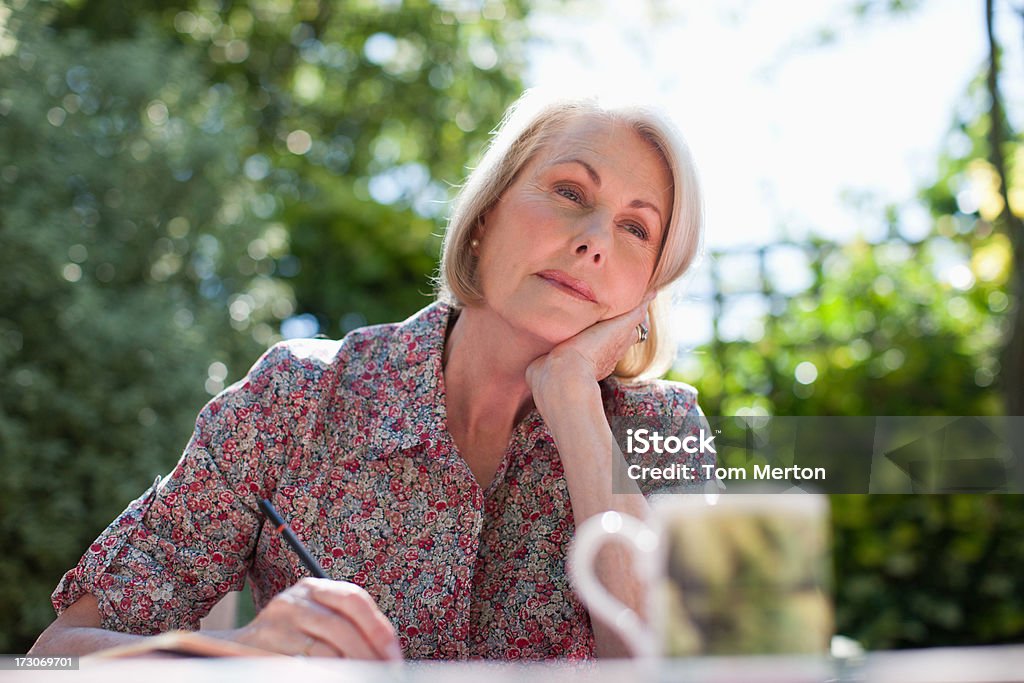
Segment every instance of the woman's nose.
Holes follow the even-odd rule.
[[[610,246],[612,227],[608,219],[597,216],[592,216],[585,223],[580,232],[575,238],[573,244],[574,251],[577,256],[588,258],[596,265],[600,265],[606,260]]]

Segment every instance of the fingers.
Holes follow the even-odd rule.
[[[351,583],[312,579],[308,590],[311,598],[322,607],[344,618],[342,624],[335,624],[333,629],[325,632],[327,642],[348,657],[364,659],[401,659],[401,650],[395,629],[388,619],[382,614],[373,599],[365,590]],[[332,624],[324,624],[328,629]]]
[[[647,293],[635,307],[619,315],[600,322],[577,335],[576,343],[584,355],[592,359],[596,371],[596,379],[600,380],[612,373],[616,365],[638,340],[637,326],[646,320],[648,309],[657,292],[653,291]]]
[[[629,347],[638,342],[637,326],[641,324],[649,328],[649,306],[657,294],[656,290],[646,294],[636,307],[620,315],[605,322],[614,324],[618,331],[618,337],[621,345],[620,354],[625,352]]]
[[[641,321],[646,325],[649,316],[648,312],[651,304],[657,295],[658,291],[651,291],[646,294],[634,311],[640,314]]]
[[[275,597],[260,613],[247,629],[251,637],[251,644],[293,655],[328,656],[375,660],[401,660],[401,650],[394,628],[367,592],[355,584],[325,579],[305,578]]]
[[[603,322],[616,322],[631,327],[645,321],[651,303],[657,295],[657,291],[652,291],[647,293],[635,307],[619,315],[609,319]]]
[[[646,293],[635,307],[611,318],[599,321],[558,345],[548,353],[538,358],[527,368],[527,381],[535,397],[542,395],[551,387],[564,385],[566,378],[584,378],[600,381],[613,373],[616,366],[638,340],[637,325],[644,321],[651,303],[658,293],[653,290]]]
[[[296,650],[296,654],[307,654],[313,656],[337,656],[355,659],[375,660],[386,658],[377,654],[365,637],[350,619],[314,602],[308,602],[303,607],[303,612],[299,626],[301,633],[313,639],[313,644],[303,639],[303,650]]]
[[[656,295],[656,290],[647,293],[637,306],[623,314],[605,322],[610,324],[611,329],[608,349],[610,358],[604,364],[602,377],[612,373],[616,365],[626,354],[630,348],[636,344],[646,340],[649,327],[649,307]],[[639,329],[642,324],[645,328],[642,334]]]

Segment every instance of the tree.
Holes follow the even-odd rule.
[[[757,341],[719,340],[694,358],[694,367],[682,376],[699,378],[703,404],[709,415],[730,415],[751,408],[778,415],[1017,415],[1022,373],[1019,366],[1021,279],[1019,204],[1013,204],[1020,187],[1009,161],[1020,155],[1020,137],[1010,130],[998,90],[998,47],[994,43],[992,0],[986,1],[989,59],[977,81],[970,85],[950,135],[949,151],[938,159],[936,178],[920,194],[934,221],[933,234],[918,243],[900,238],[900,207],[879,207],[879,217],[890,225],[890,237],[882,243],[807,244],[814,281],[808,291],[789,300],[764,321],[765,334]],[[1024,527],[1024,502],[1014,495],[888,496],[832,495],[837,628],[872,649],[1017,642],[1024,633],[1024,587],[1017,575],[1024,553],[1016,540]],[[854,11],[863,17],[913,9],[918,3],[881,0],[855,3]],[[937,276],[938,265],[951,257],[960,262],[955,283]]]
[[[4,149],[0,185],[0,331],[0,507],[0,538],[8,550],[0,564],[0,645],[7,651],[23,651],[52,616],[47,597],[60,575],[112,517],[160,473],[168,471],[188,437],[194,416],[211,391],[222,388],[228,363],[260,352],[252,338],[235,337],[223,313],[229,299],[265,290],[268,309],[290,300],[257,272],[241,277],[232,258],[261,232],[261,224],[247,224],[244,204],[251,190],[236,181],[235,137],[210,123],[232,118],[232,104],[190,81],[191,59],[148,36],[96,46],[85,34],[73,32],[58,39],[30,12],[16,14],[10,28],[18,48],[0,60],[0,148]]]
[[[523,5],[512,2],[469,11],[425,2],[409,3],[408,11],[366,10],[361,3],[175,3],[102,1],[18,3],[0,33],[0,373],[0,537],[7,551],[0,563],[0,645],[8,652],[24,651],[53,616],[47,597],[61,575],[126,503],[173,466],[203,402],[246,369],[279,334],[279,323],[298,313],[312,313],[332,335],[362,320],[400,319],[423,303],[436,258],[444,198],[519,87],[514,44]]]
[[[996,174],[1003,205],[995,223],[1009,238],[1013,259],[1013,270],[1008,289],[1013,301],[1003,354],[1004,378],[1004,393],[1006,397],[1006,412],[1010,415],[1024,415],[1024,342],[1024,223],[1019,212],[1024,212],[1024,207],[1014,208],[1010,202],[1011,172],[1006,155],[1020,148],[1020,141],[1015,139],[1005,115],[999,83],[1000,69],[1000,49],[994,35],[994,0],[985,0],[986,34],[989,49],[986,82],[989,101],[988,122],[988,160]]]
[[[430,290],[428,276],[436,265],[447,200],[503,111],[519,93],[526,3],[522,0],[473,4],[419,0],[370,6],[358,1],[331,2],[310,0],[289,4],[246,1],[167,3],[152,1],[134,4],[131,15],[125,18],[120,0],[88,0],[60,5],[55,27],[86,26],[100,41],[136,33],[152,23],[169,39],[205,53],[199,73],[230,97],[244,103],[240,124],[252,135],[241,150],[244,172],[260,187],[259,206],[262,216],[281,225],[288,237],[289,253],[274,272],[290,281],[297,299],[296,312],[315,315],[322,331],[336,336],[360,324],[401,319],[427,302]]]

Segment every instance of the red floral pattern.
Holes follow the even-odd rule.
[[[587,613],[569,586],[564,562],[574,523],[562,466],[552,437],[536,409],[518,425],[492,484],[482,490],[447,432],[441,360],[450,307],[437,302],[402,323],[362,328],[339,340],[292,340],[273,346],[245,377],[209,402],[198,416],[195,432],[173,472],[129,505],[63,578],[51,597],[58,614],[87,592],[97,596],[103,628],[151,635],[175,628],[194,629],[225,592],[240,589],[248,576],[258,608],[309,572],[263,521],[255,500],[269,497],[331,577],[364,586],[397,628],[406,658],[591,658],[595,642]],[[694,389],[675,382],[622,384],[611,378],[602,383],[607,415],[698,416]]]

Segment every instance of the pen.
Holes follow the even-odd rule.
[[[268,499],[260,499],[258,505],[266,516],[275,526],[275,532],[281,534],[296,553],[310,572],[316,578],[328,578],[321,566],[310,554]]]

